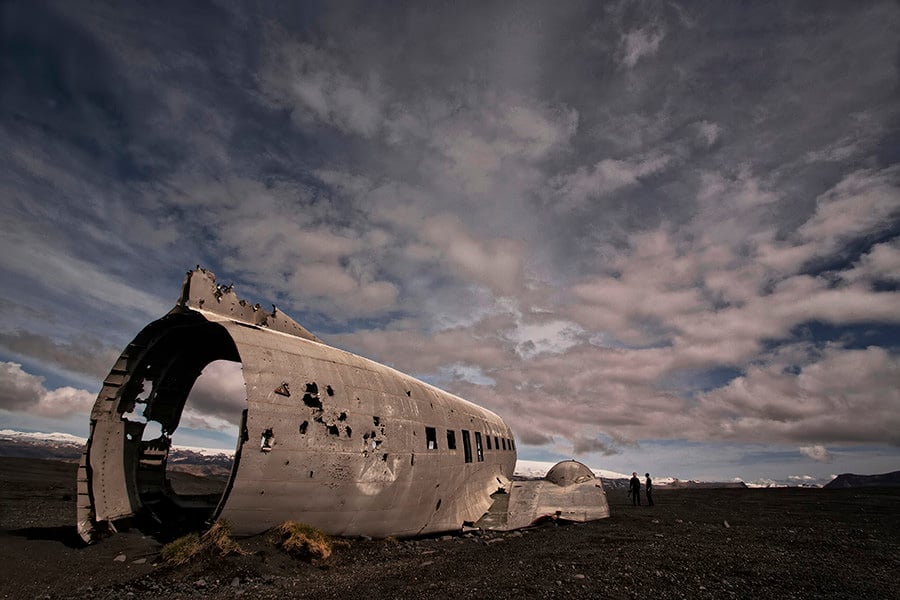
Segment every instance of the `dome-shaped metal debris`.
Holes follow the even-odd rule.
[[[589,467],[575,460],[569,460],[560,462],[553,466],[546,475],[545,479],[561,487],[566,487],[575,484],[579,484],[596,478]]]

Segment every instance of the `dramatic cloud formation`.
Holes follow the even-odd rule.
[[[2,403],[4,427],[77,409],[86,428],[89,394],[136,331],[172,306],[184,271],[200,263],[236,285],[241,296],[277,305],[329,342],[424,378],[501,414],[516,432],[522,457],[542,459],[576,456],[600,466],[631,473],[635,459],[693,475],[756,478],[781,460],[784,479],[809,464],[873,472],[900,457],[900,102],[896,61],[900,10],[892,1],[851,4],[741,6],[662,2],[487,3],[477,7],[405,2],[373,12],[367,3],[251,7],[211,2],[198,9],[106,3],[3,4],[0,203],[6,221],[0,238]],[[239,365],[211,364],[192,393],[182,427],[232,432],[245,398]]]
[[[0,365],[0,409],[11,411],[27,411],[43,417],[61,417],[75,413],[87,415],[95,399],[95,394],[67,386],[49,390],[43,386],[44,378],[35,376],[23,371],[20,364],[3,361]]]

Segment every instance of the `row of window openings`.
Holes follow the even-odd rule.
[[[514,441],[511,439],[501,438],[498,436],[493,436],[493,448],[492,445],[492,436],[486,435],[483,437],[481,432],[474,432],[475,446],[475,456],[479,462],[484,461],[484,451],[483,438],[486,442],[487,450],[515,450]],[[469,430],[461,430],[464,454],[466,463],[473,462],[472,444]],[[425,427],[426,439],[426,447],[430,450],[434,450],[438,449],[437,440],[437,432],[436,428],[430,427]],[[447,430],[447,448],[454,451],[457,447],[456,442],[456,432],[453,430]]]

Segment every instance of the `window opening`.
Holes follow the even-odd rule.
[[[505,452],[506,448],[507,450],[506,445],[506,439],[504,438],[501,439],[502,444],[502,448]]]
[[[498,436],[494,436],[494,446],[496,450],[500,450],[500,444]]]
[[[272,446],[274,442],[274,434],[272,428],[267,428],[269,429],[264,430],[261,436],[261,441],[260,450],[263,452],[268,452],[272,450]]]
[[[464,452],[464,458],[466,463],[472,463],[472,452],[470,436],[469,431],[466,430],[462,430],[462,436]]]
[[[490,435],[486,435],[487,450],[492,450],[491,441],[491,437]]]
[[[447,445],[448,449],[452,450],[456,450],[456,438],[454,430],[447,430]]]
[[[432,427],[425,427],[426,437],[426,445],[427,449],[432,450],[437,450],[437,443],[436,428]]]
[[[478,462],[484,462],[484,452],[482,442],[482,436],[481,432],[475,432],[475,437],[476,457]]]

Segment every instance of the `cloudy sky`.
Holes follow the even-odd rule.
[[[429,381],[499,413],[516,432],[520,458],[547,460],[575,457],[597,468],[709,479],[823,477],[842,472],[876,473],[900,469],[900,10],[896,2],[707,3],[667,2],[332,3],[68,2],[5,2],[0,5],[0,301],[0,427],[87,434],[89,409],[116,355],[141,328],[173,306],[185,271],[201,263],[246,298],[276,305],[327,341]],[[208,402],[236,375],[225,367],[189,405],[183,441],[230,447],[235,408]]]

